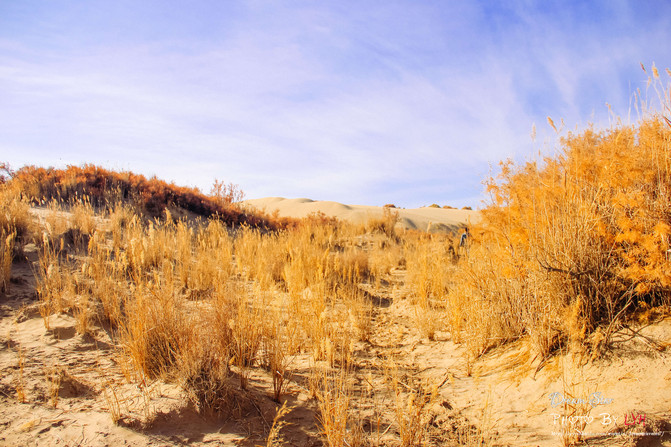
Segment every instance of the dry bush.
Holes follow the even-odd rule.
[[[245,389],[247,385],[249,370],[257,361],[264,331],[262,315],[265,311],[257,300],[240,288],[233,298],[233,312],[232,317],[229,323],[232,333],[231,343],[232,359],[233,364],[238,368],[241,388]]]
[[[216,351],[204,349],[195,352],[191,351],[179,367],[183,387],[188,397],[202,415],[229,415],[234,408],[231,404],[236,397],[235,391],[229,380],[231,376],[230,370],[225,362],[225,358],[220,357]]]
[[[62,255],[63,245],[63,238],[59,239],[56,244],[52,243],[45,232],[43,239],[36,279],[36,290],[41,304],[40,311],[45,323],[45,327],[49,330],[49,316],[55,313],[63,312],[73,308],[75,297],[75,282],[72,264]]]
[[[80,202],[82,197],[87,197],[94,208],[103,210],[112,207],[119,202],[132,203],[141,213],[154,218],[162,217],[167,208],[176,207],[206,218],[215,217],[230,225],[244,224],[267,228],[275,228],[267,216],[243,211],[230,205],[229,200],[240,199],[244,193],[235,185],[222,185],[214,196],[207,196],[195,188],[182,187],[160,180],[155,177],[149,178],[129,172],[117,172],[89,164],[81,166],[69,166],[65,169],[43,168],[32,166],[25,166],[14,172],[12,178],[6,183],[18,188],[33,204],[45,203],[54,200],[64,203],[73,204]]]
[[[11,276],[12,264],[16,233],[11,233],[7,234],[3,228],[0,232],[0,293],[5,293],[9,292]]]
[[[70,210],[71,214],[69,225],[69,227],[79,231],[81,234],[92,235],[97,226],[95,215],[95,211],[92,206],[88,198],[84,197],[73,205]]]
[[[137,213],[130,205],[122,202],[116,202],[107,209],[108,225],[109,231],[113,238],[113,246],[117,248],[120,244],[121,238]]]
[[[399,219],[399,213],[390,207],[383,207],[383,216],[376,218],[370,216],[364,225],[364,230],[369,233],[378,233],[383,234],[390,238],[397,238],[395,226]]]
[[[423,444],[423,440],[427,435],[429,419],[430,415],[428,410],[435,398],[432,393],[421,388],[416,390],[414,389],[408,392],[403,391],[397,382],[395,384],[395,408],[396,422],[398,427],[400,439],[400,445],[404,447],[409,447]]]
[[[375,279],[375,285],[377,289],[381,286],[381,281],[395,269],[401,267],[406,261],[404,254],[405,253],[403,243],[396,243],[396,241],[388,239],[383,239],[372,246],[368,252],[368,261],[369,275]]]
[[[215,290],[219,284],[225,284],[234,271],[233,256],[233,241],[229,234],[227,229],[221,222],[211,220],[206,227],[195,236],[193,256],[185,256],[179,260],[184,270],[182,274],[186,279],[182,284],[188,289],[202,293]]]
[[[238,185],[231,183],[227,184],[217,179],[216,178],[210,192],[210,196],[213,197],[218,204],[223,207],[229,206],[244,199],[244,193]]]
[[[221,284],[216,290],[212,299],[191,308],[190,313],[194,314],[188,335],[183,341],[177,366],[177,373],[179,380],[187,394],[200,413],[230,415],[240,397],[234,389],[233,374],[230,367],[235,361],[234,338],[239,336],[231,322],[236,313],[235,295],[238,290],[228,284]]]
[[[357,289],[359,284],[368,280],[371,275],[368,252],[350,247],[344,250],[329,254],[320,267],[324,270],[323,278],[326,283],[325,285],[328,290],[335,290],[338,288],[347,287]]]
[[[499,176],[487,183],[492,202],[483,212],[483,224],[473,229],[468,258],[461,261],[448,298],[452,319],[453,333],[463,330],[476,356],[497,344],[528,335],[542,357],[549,355],[558,347],[569,342],[575,347],[587,347],[587,336],[601,326],[605,335],[596,350],[607,346],[610,335],[622,319],[643,303],[652,306],[670,304],[671,270],[666,256],[671,228],[671,165],[669,157],[671,130],[662,117],[651,115],[631,127],[622,125],[600,132],[590,128],[579,134],[570,133],[561,140],[562,151],[555,157],[516,166],[511,162],[502,163]]]
[[[295,322],[290,321],[287,314],[269,302],[264,303],[265,312],[262,326],[263,330],[261,342],[262,366],[272,375],[273,391],[273,400],[279,403],[282,395],[289,383],[289,367],[297,351],[296,340],[299,332]]]
[[[437,398],[438,392],[437,386],[430,386],[422,381],[401,372],[398,365],[390,358],[384,366],[384,374],[394,400],[394,417],[400,440],[400,446],[426,445],[430,427],[431,409]]]
[[[372,301],[366,296],[364,292],[357,287],[343,287],[338,289],[336,296],[343,304],[347,310],[349,318],[349,330],[352,332],[351,337],[357,340],[364,341],[370,341],[373,330],[373,321],[374,305]]]
[[[284,267],[288,259],[288,255],[283,237],[275,233],[265,234],[256,229],[244,227],[238,233],[234,242],[235,261],[238,272],[246,279],[256,280],[262,290],[269,290],[283,282]]]
[[[44,228],[42,232],[43,236],[46,234],[51,242],[60,244],[60,240],[64,234],[68,229],[68,219],[63,209],[62,203],[56,200],[50,200],[49,202],[45,202],[47,209],[47,213],[44,220]]]
[[[118,424],[122,418],[121,403],[119,397],[115,388],[114,384],[108,381],[104,384],[103,389],[103,393],[104,397],[111,419],[114,424]]]
[[[125,354],[131,358],[137,370],[150,378],[162,377],[173,373],[181,352],[192,328],[191,316],[184,307],[184,303],[175,295],[168,284],[142,284],[135,292],[132,299],[127,305],[127,314],[120,326],[120,336]]]

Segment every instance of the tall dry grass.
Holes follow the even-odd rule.
[[[161,379],[179,382],[197,409],[205,414],[222,414],[238,408],[242,393],[249,391],[251,371],[266,371],[272,384],[271,398],[280,403],[292,375],[292,361],[303,353],[337,371],[351,367],[355,342],[370,338],[373,304],[360,287],[362,282],[376,283],[368,254],[385,244],[360,246],[356,230],[335,222],[311,219],[286,231],[266,232],[246,226],[234,230],[215,219],[197,225],[175,220],[169,215],[163,220],[147,220],[128,207],[118,204],[109,210],[103,222],[87,202],[67,206],[70,218],[57,204],[52,205],[50,231],[45,231],[41,247],[38,287],[46,326],[53,313],[70,312],[77,317],[79,333],[86,333],[93,324],[107,325],[117,339],[128,380],[139,381]],[[86,245],[66,236],[74,227],[89,239]],[[387,263],[378,252],[377,271],[388,271]],[[64,221],[70,229],[59,228]]]
[[[332,447],[347,445],[352,445],[352,440],[356,438],[356,432],[353,427],[351,404],[353,398],[352,393],[351,377],[347,369],[332,370],[327,368],[313,368],[311,380],[311,386],[315,393],[318,402],[319,412],[319,419],[325,444]]]
[[[433,340],[437,331],[447,330],[445,297],[450,289],[452,278],[456,269],[455,235],[427,234],[405,237],[406,282],[411,287],[414,309],[415,325],[422,336]]]
[[[22,246],[29,240],[34,230],[32,219],[29,214],[27,201],[22,198],[18,189],[13,185],[2,182],[0,182],[0,293],[5,293],[9,292],[11,281],[11,277],[12,263],[16,254],[20,251]]]

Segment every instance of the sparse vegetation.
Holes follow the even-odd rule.
[[[496,347],[524,338],[543,362],[560,350],[591,353],[593,358],[609,348],[613,333],[632,315],[643,310],[671,305],[671,272],[668,254],[671,232],[671,123],[655,114],[632,126],[621,125],[604,131],[589,130],[563,138],[559,155],[519,166],[505,161],[498,176],[486,182],[491,198],[481,224],[469,227],[468,236],[397,230],[399,215],[392,204],[385,205],[382,216],[356,226],[318,213],[299,220],[250,213],[235,205],[244,195],[237,186],[216,181],[210,196],[158,180],[89,166],[61,170],[26,167],[15,172],[1,164],[0,193],[0,293],[9,291],[13,256],[30,239],[39,246],[36,288],[46,329],[60,313],[73,317],[78,334],[88,335],[102,325],[114,338],[126,379],[148,394],[147,382],[161,381],[178,385],[200,415],[240,417],[245,406],[257,409],[259,400],[270,399],[277,413],[267,426],[267,445],[280,445],[287,414],[298,405],[312,406],[325,445],[437,445],[443,441],[433,431],[451,430],[459,440],[479,445],[487,442],[486,435],[470,426],[440,425],[434,413],[440,388],[415,378],[410,365],[401,377],[399,369],[382,366],[399,360],[380,339],[393,338],[392,330],[380,336],[380,310],[389,299],[379,291],[402,286],[409,307],[407,329],[416,340],[435,341],[439,334],[463,345],[468,376],[480,356]],[[123,401],[111,379],[103,392],[113,422],[123,421]],[[60,369],[46,372],[52,407],[59,405]],[[24,359],[20,353],[15,382],[16,398],[25,402]],[[29,204],[50,206],[38,230],[29,213]],[[312,397],[308,404],[285,401],[299,387]],[[568,416],[585,409],[564,407]],[[202,219],[186,219],[186,211]]]
[[[37,288],[46,328],[50,328],[53,316],[63,312],[74,316],[78,333],[86,335],[94,324],[107,324],[116,336],[128,380],[142,382],[160,380],[178,383],[201,414],[235,416],[247,393],[256,393],[249,377],[264,370],[273,384],[268,398],[281,403],[291,379],[294,358],[307,355],[314,363],[310,384],[327,444],[341,446],[344,439],[362,445],[364,436],[359,420],[351,419],[349,399],[356,399],[352,385],[359,373],[352,369],[355,343],[370,340],[375,303],[361,285],[378,286],[401,261],[404,248],[395,229],[397,214],[391,211],[358,227],[315,213],[277,232],[245,225],[234,231],[216,216],[198,225],[174,219],[169,208],[162,219],[149,220],[135,208],[117,202],[103,214],[98,211],[84,190],[80,199],[63,206],[52,200],[40,246]],[[113,421],[121,421],[123,409],[113,385],[104,391]],[[69,211],[69,218],[63,219],[63,208]],[[397,398],[406,392],[395,388]],[[403,430],[409,423],[403,419]]]

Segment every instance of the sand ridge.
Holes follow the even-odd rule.
[[[348,205],[332,201],[323,201],[304,198],[289,199],[281,197],[268,197],[243,201],[243,206],[249,206],[270,213],[277,211],[280,217],[287,217],[302,218],[314,213],[323,213],[328,216],[358,224],[364,223],[371,218],[382,218],[385,207],[360,205]],[[453,209],[448,209],[429,207],[413,208],[414,209],[392,208],[393,212],[398,212],[399,218],[398,226],[402,228],[433,232],[438,231],[454,231],[466,225],[478,223],[480,219],[480,212],[475,210]]]

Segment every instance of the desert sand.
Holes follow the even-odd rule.
[[[331,201],[318,201],[305,198],[290,199],[279,197],[270,197],[266,198],[248,200],[242,203],[272,214],[277,209],[279,217],[289,217],[302,218],[314,213],[322,213],[328,216],[359,224],[366,222],[370,218],[379,218],[383,216],[384,208],[376,206],[348,205]],[[468,224],[475,224],[480,220],[479,212],[474,210],[452,209],[447,209],[431,207],[423,207],[414,209],[390,208],[394,212],[398,212],[399,221],[396,225],[402,228],[433,232],[444,231],[454,231]]]
[[[594,360],[559,354],[546,363],[534,357],[527,342],[513,343],[474,359],[467,357],[464,345],[455,343],[448,332],[437,332],[433,341],[422,337],[414,324],[411,293],[404,284],[405,270],[395,268],[378,289],[366,288],[376,304],[370,341],[356,345],[357,367],[366,372],[364,386],[383,387],[382,360],[393,356],[408,382],[419,380],[434,384],[437,397],[431,409],[431,433],[445,445],[482,445],[534,446],[562,446],[561,428],[579,427],[591,434],[588,445],[671,445],[670,440],[653,433],[671,430],[671,319],[667,319],[621,331],[614,338],[616,342],[607,357]],[[42,318],[35,286],[36,246],[28,245],[24,250],[25,257],[15,261],[10,292],[0,296],[0,446],[31,445],[133,446],[222,445],[263,446],[277,406],[269,397],[271,386],[266,375],[255,373],[250,378],[261,392],[240,409],[239,417],[221,419],[199,416],[176,385],[161,380],[147,381],[137,377],[129,377],[113,333],[98,325],[86,335],[77,334],[75,317],[69,312]],[[294,410],[286,416],[285,445],[321,446],[315,402],[296,373],[286,395]],[[285,216],[303,207],[303,213],[330,210],[338,215],[375,212],[369,207],[350,207],[340,204],[302,200],[266,199],[269,204],[288,202],[282,212]],[[475,214],[448,210],[443,225],[457,225]],[[397,445],[394,425],[383,424],[382,445]],[[441,210],[407,210],[406,216],[440,216]],[[393,414],[394,397],[370,403]],[[580,399],[586,402],[568,410],[559,404],[565,399]],[[305,359],[297,358],[293,366],[299,372]],[[453,427],[461,427],[461,438],[450,433]],[[412,221],[417,227],[426,220]]]

